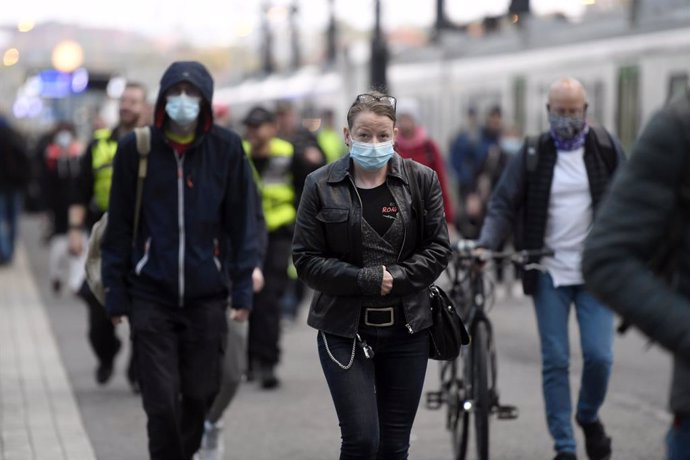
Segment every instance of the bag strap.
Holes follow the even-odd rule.
[[[136,195],[133,233],[132,244],[136,244],[138,233],[141,206],[143,191],[143,186],[144,180],[147,174],[147,162],[150,151],[151,144],[150,139],[150,131],[149,127],[138,127],[134,129],[136,140],[137,150],[139,154],[139,160]]]
[[[615,172],[618,164],[618,156],[612,140],[608,132],[600,125],[591,125],[590,128],[594,134],[595,140],[600,149],[602,159],[607,169],[608,174],[611,175]]]

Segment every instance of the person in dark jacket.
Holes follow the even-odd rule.
[[[50,222],[49,239],[49,275],[54,293],[59,293],[66,281],[70,292],[77,293],[84,279],[85,252],[78,256],[69,253],[68,235],[69,225],[69,209],[71,202],[71,193],[80,177],[81,157],[84,148],[77,138],[76,128],[73,123],[66,121],[60,121],[50,133],[50,140],[37,152],[43,160],[42,188],[43,201],[46,205],[47,216]],[[82,240],[86,239],[86,233],[82,231]]]
[[[144,118],[147,111],[147,88],[140,83],[128,81],[120,97],[118,107],[119,117],[118,124],[112,128],[98,128],[93,133],[93,138],[80,158],[79,177],[75,179],[69,211],[69,227],[68,234],[69,250],[73,257],[86,257],[84,233],[90,230],[108,209],[113,163],[119,140],[133,131],[136,127],[145,125]],[[105,385],[111,380],[114,370],[115,359],[122,345],[116,329],[99,301],[93,293],[87,281],[84,279],[78,293],[88,309],[88,340],[98,362],[94,374],[96,382],[100,385]],[[127,368],[127,378],[132,389],[136,394],[139,390],[134,354],[130,352]]]
[[[173,62],[162,76],[151,129],[151,146],[141,204],[140,224],[136,241],[132,241],[136,189],[139,158],[134,134],[127,135],[120,142],[115,156],[109,208],[109,220],[102,244],[102,273],[106,292],[105,307],[113,322],[118,324],[126,315],[130,323],[144,409],[146,413],[150,457],[155,460],[190,460],[200,445],[205,417],[219,388],[222,351],[227,325],[225,319],[228,296],[231,290],[231,318],[240,321],[248,319],[252,297],[252,273],[258,262],[254,197],[256,193],[250,169],[238,135],[214,124],[212,112],[213,79],[205,67],[197,61]]]
[[[464,238],[473,239],[477,238],[486,214],[486,210],[492,191],[497,183],[506,164],[508,155],[501,147],[501,138],[503,129],[502,112],[500,106],[492,106],[487,114],[485,125],[477,132],[468,131],[459,134],[451,146],[450,155],[450,164],[457,178],[459,187],[458,194],[460,201],[459,211],[456,216],[456,225],[459,232]]]
[[[18,222],[22,207],[23,195],[30,178],[30,164],[23,136],[0,114],[0,266],[10,264],[14,256],[15,241],[17,236]]]
[[[315,291],[308,317],[308,324],[316,329],[319,355],[340,423],[342,438],[340,459],[407,459],[410,432],[421,395],[429,353],[428,328],[432,323],[427,287],[444,271],[451,253],[440,185],[436,173],[428,167],[401,158],[393,149],[396,127],[395,98],[377,92],[358,95],[349,110],[344,135],[350,154],[310,174],[307,178],[298,213],[293,244],[293,257],[299,278]],[[422,196],[417,202],[412,195],[411,181],[415,181]],[[424,203],[424,209],[419,209],[418,201]]]
[[[576,444],[571,421],[572,413],[569,378],[569,347],[568,326],[570,307],[574,304],[579,326],[584,364],[575,418],[584,431],[586,452],[590,460],[607,460],[611,454],[611,442],[599,418],[599,410],[605,399],[613,358],[613,317],[610,311],[589,293],[584,284],[581,269],[581,254],[593,217],[615,170],[625,159],[622,149],[603,128],[589,126],[586,119],[587,100],[584,88],[576,79],[564,78],[553,83],[549,91],[547,107],[551,131],[541,135],[535,145],[526,145],[509,163],[491,199],[486,220],[481,230],[478,246],[495,250],[515,225],[523,230],[516,242],[517,247],[528,249],[551,248],[555,256],[531,261],[543,265],[544,271],[529,270],[523,273],[523,290],[533,296],[541,345],[543,389],[547,422],[559,460],[575,460]]]
[[[690,202],[690,91],[653,116],[634,145],[629,162],[620,174],[603,204],[586,243],[583,259],[583,270],[587,286],[609,306],[626,320],[673,354],[674,362],[670,406],[674,418],[667,437],[667,460],[690,459],[690,235],[688,224]],[[673,287],[661,276],[665,271],[674,281]],[[650,261],[655,258],[658,270],[650,271]]]

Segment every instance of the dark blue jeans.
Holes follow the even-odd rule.
[[[690,417],[681,417],[679,416],[675,418],[674,422],[669,431],[666,438],[667,448],[667,460],[690,460]]]
[[[341,429],[342,442],[340,460],[403,460],[408,458],[410,434],[422,392],[428,359],[428,334],[426,330],[410,335],[400,320],[394,325],[389,327],[378,327],[360,326],[359,335],[373,348],[375,355],[373,359],[366,358],[359,344],[355,344],[355,355],[351,367],[345,370],[335,363],[328,353],[321,332],[317,337],[320,360],[334,403]],[[354,339],[325,334],[329,350],[335,359],[344,365],[350,363]]]
[[[16,191],[0,191],[0,264],[10,263],[13,259],[15,243],[17,232],[18,220],[22,206],[22,196],[20,192]]]

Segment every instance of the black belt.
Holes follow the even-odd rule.
[[[364,323],[366,326],[381,327],[387,327],[395,324],[395,307],[392,306],[388,307],[364,307]]]

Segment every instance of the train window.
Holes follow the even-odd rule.
[[[526,108],[526,83],[524,77],[516,77],[513,81],[514,116],[513,122],[516,130],[521,134],[525,132]]]
[[[688,73],[684,72],[677,72],[679,73],[674,73],[669,77],[669,81],[668,90],[667,100],[670,100],[677,95],[685,93],[689,86],[689,80]]]
[[[626,66],[620,68],[618,74],[617,111],[616,116],[618,137],[625,148],[629,149],[635,140],[639,127],[640,101],[639,97],[640,77],[639,68],[636,66]]]

